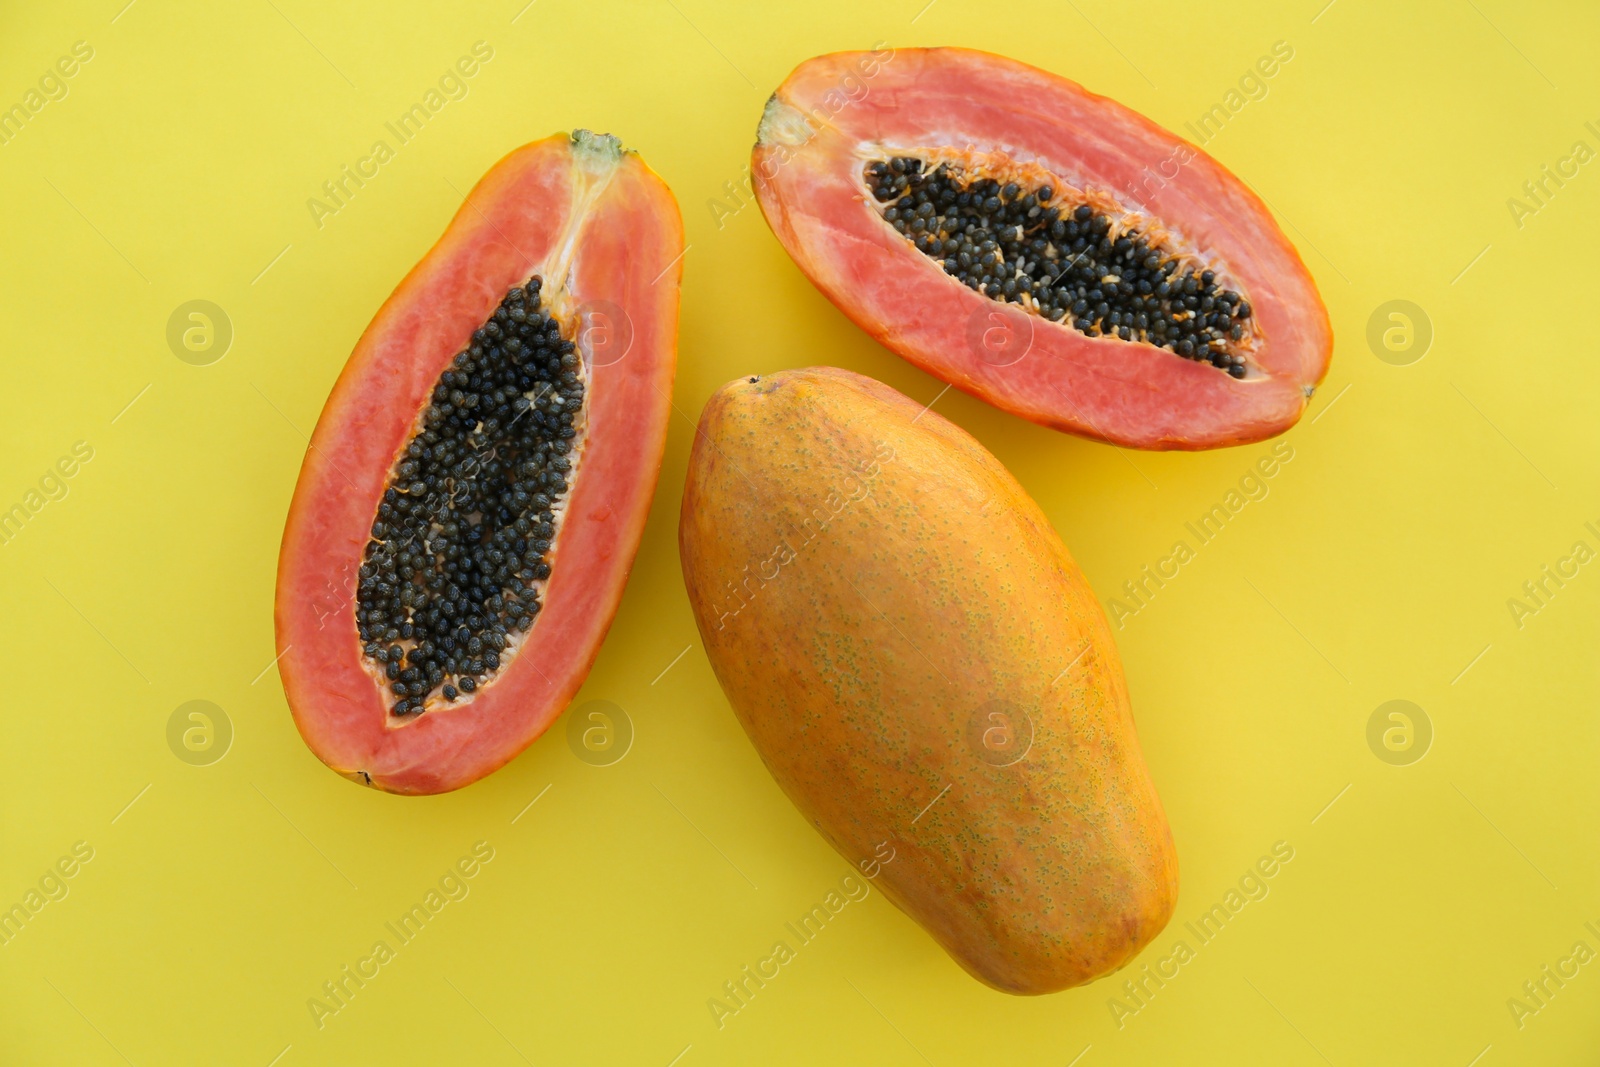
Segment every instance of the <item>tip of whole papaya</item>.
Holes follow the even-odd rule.
[[[782,375],[758,375],[754,374],[729,381],[719,392],[727,392],[739,395],[764,395],[778,389],[781,383]]]

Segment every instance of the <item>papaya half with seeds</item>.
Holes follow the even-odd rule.
[[[1065,79],[1000,56],[967,49],[886,49],[820,56],[802,63],[768,100],[751,164],[759,204],[774,233],[805,274],[851,319],[891,350],[945,381],[1005,410],[1044,425],[1120,445],[1152,449],[1203,449],[1261,440],[1294,425],[1327,370],[1333,344],[1329,320],[1311,275],[1261,199],[1212,157],[1133,111]]]
[[[1163,810],[1142,758],[1117,649],[1096,597],[1043,513],[999,462],[963,430],[876,381],[843,370],[813,368],[732,381],[708,402],[693,445],[680,515],[680,553],[688,593],[710,661],[736,715],[778,783],[807,819],[852,864],[894,850],[877,883],[970,973],[997,989],[1020,994],[1047,993],[1090,981],[1125,964],[1168,923],[1177,895],[1177,859]]]
[[[643,531],[662,460],[675,364],[682,224],[667,185],[614,137],[579,131],[528,144],[499,161],[475,186],[439,241],[403,280],[364,332],[331,392],[302,463],[280,550],[275,612],[281,679],[295,723],[310,749],[332,768],[355,781],[400,794],[438,793],[474,782],[522,752],[560,714],[584,680],[615,613]]]

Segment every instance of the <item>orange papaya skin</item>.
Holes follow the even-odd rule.
[[[688,592],[711,663],[739,720],[778,783],[809,821],[852,865],[894,849],[876,883],[975,977],[1004,992],[1039,995],[1088,982],[1125,964],[1159,933],[1171,916],[1177,893],[1177,860],[1168,825],[1141,755],[1118,653],[1096,597],[1041,510],[996,459],[964,431],[880,383],[840,369],[812,368],[728,383],[710,399],[691,456],[680,519],[680,551]]]

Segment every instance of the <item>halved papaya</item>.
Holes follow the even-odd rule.
[[[650,506],[664,450],[674,369],[683,230],[676,202],[665,183],[614,137],[579,131],[528,144],[503,158],[478,182],[439,241],[403,280],[358,341],[321,414],[294,493],[280,554],[275,615],[282,681],[298,730],[317,757],[353,780],[395,793],[436,793],[464,786],[503,765],[537,738],[563,710],[586,676],[618,606]]]
[[[1330,323],[1311,276],[1262,201],[1213,158],[1142,116],[1063,78],[1000,56],[942,47],[831,54],[803,62],[768,100],[751,166],[759,203],[774,232],[807,276],[852,320],[897,354],[964,391],[1040,424],[1121,445],[1153,449],[1201,449],[1261,440],[1293,426],[1328,367],[1332,342]]]

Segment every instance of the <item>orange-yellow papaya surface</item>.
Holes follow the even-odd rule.
[[[1169,829],[1141,755],[1118,655],[1097,599],[1045,515],[1001,464],[963,430],[878,382],[840,369],[814,368],[731,382],[710,398],[696,434],[680,517],[680,549],[686,584],[709,658],[737,716],[784,792],[850,863],[891,854],[876,884],[974,976],[996,988],[1021,995],[1051,992],[1092,980],[1123,965],[1164,928],[1176,903],[1177,863]]]

